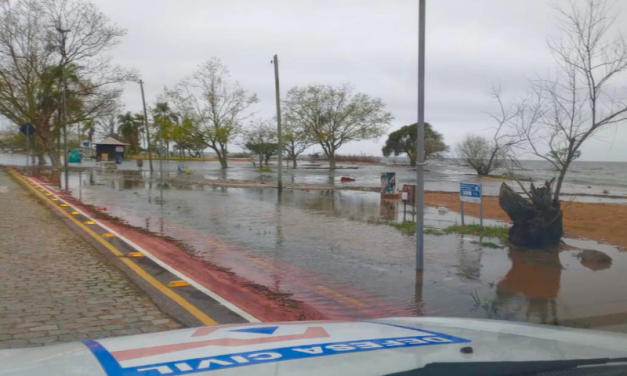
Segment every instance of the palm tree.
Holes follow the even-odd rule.
[[[89,155],[91,158],[91,153],[94,134],[95,132],[96,124],[95,120],[91,119],[90,120],[86,120],[83,125],[82,132],[83,133],[87,133],[87,138],[89,142],[89,149],[90,155]]]
[[[144,145],[144,149],[148,150],[150,152],[152,148],[151,140],[149,138],[149,133],[147,127],[149,127],[149,123],[145,122],[145,118],[143,113],[137,113],[133,116],[135,124],[138,128],[139,134],[141,134],[140,138],[138,142],[140,145]]]
[[[137,154],[139,150],[139,143],[141,123],[138,122],[131,112],[127,112],[126,114],[122,114],[118,115],[118,133],[120,134],[124,141],[130,144],[130,150],[131,154]]]
[[[170,108],[168,102],[157,102],[153,111],[153,116],[155,121],[155,125],[159,127],[159,132],[160,136],[164,141],[166,145],[165,149],[166,155],[169,151],[170,141],[173,139],[172,134],[174,126],[178,123],[178,117]]]
[[[71,63],[69,64],[49,67],[42,72],[39,83],[36,89],[35,102],[35,106],[38,111],[42,111],[52,115],[49,120],[52,126],[50,130],[45,127],[36,130],[37,134],[46,146],[37,154],[40,166],[45,164],[44,153],[48,154],[54,166],[57,167],[61,165],[60,153],[62,153],[59,146],[56,152],[53,152],[53,142],[54,138],[58,138],[57,142],[60,146],[60,138],[63,128],[62,115],[64,87],[64,81],[67,88],[67,119],[70,126],[71,122],[72,114],[80,113],[82,107],[82,103],[74,93],[83,89],[83,83],[78,73],[78,68],[76,64]]]

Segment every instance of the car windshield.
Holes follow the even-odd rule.
[[[0,2],[0,376],[4,361],[19,362],[3,350],[42,350],[77,342],[89,356],[83,361],[109,374],[173,374],[236,367],[255,373],[268,372],[258,362],[283,366],[318,361],[339,372],[344,358],[378,375],[426,369],[427,364],[572,361],[627,358],[627,292],[624,288],[627,265],[627,121],[627,3],[608,0],[503,0],[326,1],[242,0],[235,1],[7,0]]]

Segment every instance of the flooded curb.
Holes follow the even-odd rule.
[[[47,181],[35,178],[30,178],[53,191],[59,197],[118,233],[132,244],[136,244],[141,248],[148,249],[160,261],[173,268],[197,283],[214,292],[219,296],[228,297],[229,302],[251,314],[253,318],[257,318],[262,321],[280,321],[317,320],[325,318],[322,314],[305,303],[292,299],[290,294],[259,285],[226,269],[194,256],[190,247],[179,241],[167,236],[162,236],[141,228],[130,225],[118,218],[98,210],[95,206],[83,203],[68,195],[49,186]]]

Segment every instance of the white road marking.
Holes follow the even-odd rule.
[[[73,210],[77,211],[88,219],[93,221],[101,227],[114,235],[149,258],[157,264],[167,270],[181,279],[186,280],[198,290],[204,293],[224,306],[228,309],[236,313],[249,322],[261,322],[260,320],[214,292],[194,280],[193,279],[164,262],[149,252],[97,220],[91,217],[79,209],[75,207],[66,201],[59,197],[59,201],[68,204]],[[49,187],[44,187],[30,178],[27,178],[32,182],[36,183],[39,188],[47,188]]]

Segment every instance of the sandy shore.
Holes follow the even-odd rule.
[[[619,246],[627,251],[627,232],[625,228],[627,221],[627,205],[593,203],[563,202],[562,206],[564,213],[564,227],[567,236],[594,240]],[[454,193],[446,193],[426,192],[425,197],[425,205],[437,207],[443,206],[452,211],[460,212],[459,195]],[[484,217],[510,222],[509,216],[500,208],[497,197],[484,197]],[[466,204],[465,211],[468,215],[479,216],[479,206],[475,204]]]

